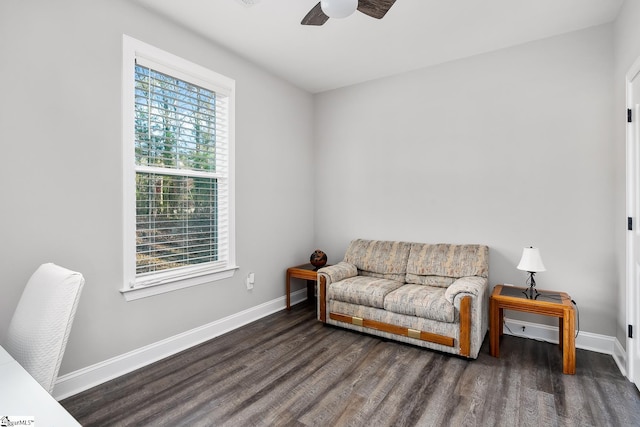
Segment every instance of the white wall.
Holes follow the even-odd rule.
[[[571,294],[579,305],[581,330],[615,336],[618,303],[616,292],[618,281],[612,232],[614,221],[614,160],[612,147],[613,59],[611,26],[605,25],[326,93],[316,96],[316,240],[334,262],[342,258],[348,242],[355,237],[426,242],[482,243],[490,246],[490,282],[524,284],[526,274],[516,269],[524,245],[539,246],[548,272],[537,274],[539,288],[563,290]],[[556,323],[551,319],[537,318],[533,321]]]
[[[626,0],[623,5],[614,26],[614,49],[615,53],[614,70],[614,77],[615,121],[612,145],[614,149],[614,157],[616,166],[615,185],[615,245],[617,258],[618,294],[618,313],[616,327],[616,336],[621,345],[626,346],[627,325],[625,272],[626,264],[625,228],[619,224],[625,223],[626,211],[625,175],[626,167],[625,153],[626,141],[626,115],[625,76],[632,64],[640,55],[640,3],[636,0]]]
[[[313,250],[313,96],[275,77],[235,55],[124,0],[6,1],[0,2],[0,147],[2,195],[0,230],[0,267],[3,293],[0,302],[0,341],[4,336],[10,318],[26,281],[40,263],[51,261],[82,272],[87,279],[60,373],[71,372],[283,296],[285,268],[303,261]],[[121,47],[123,32],[237,80],[236,165],[237,261],[241,268],[232,279],[126,303],[118,290],[122,286]],[[242,281],[249,271],[255,272],[255,290],[248,292]]]

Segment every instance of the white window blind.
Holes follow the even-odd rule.
[[[133,75],[133,148],[135,180],[135,278],[130,283],[130,288],[151,286],[191,278],[234,267],[231,197],[230,138],[230,91],[196,73],[189,73],[182,64],[172,67],[165,56],[160,62],[143,55],[137,55],[129,70]]]

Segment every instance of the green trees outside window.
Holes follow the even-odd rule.
[[[216,173],[216,93],[145,67],[135,65],[135,153],[136,175],[136,275],[218,260],[218,179]]]

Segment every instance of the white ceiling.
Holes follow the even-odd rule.
[[[302,88],[315,93],[395,74],[610,22],[615,19],[623,0],[398,0],[382,20],[371,18],[359,12],[345,19],[331,19],[322,26],[301,26],[300,21],[319,0],[130,0],[163,15],[189,28]],[[256,3],[248,7],[243,3]]]

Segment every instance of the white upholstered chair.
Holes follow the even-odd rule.
[[[51,263],[47,263],[40,266],[30,278],[22,294],[12,318],[3,347],[50,393],[52,393],[64,352],[82,288],[85,280],[82,275]]]

